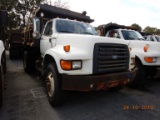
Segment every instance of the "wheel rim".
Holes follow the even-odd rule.
[[[50,98],[51,96],[52,98],[54,91],[54,78],[52,73],[50,72],[47,77],[46,80],[46,86],[47,92]]]

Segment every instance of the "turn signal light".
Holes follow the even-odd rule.
[[[69,52],[70,50],[70,45],[65,45],[67,46],[63,46],[65,52]]]
[[[72,68],[72,62],[70,61],[66,61],[62,60],[61,59],[60,64],[63,70],[71,70]]]
[[[156,62],[157,59],[152,57],[145,57],[144,60],[149,63],[151,63]]]

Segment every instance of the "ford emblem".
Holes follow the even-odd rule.
[[[112,58],[113,59],[115,60],[119,58],[118,57],[117,55],[113,55]]]

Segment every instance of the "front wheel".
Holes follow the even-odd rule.
[[[44,78],[45,84],[46,89],[48,98],[49,101],[52,106],[56,106],[62,103],[63,93],[63,91],[61,89],[61,81],[62,83],[61,77],[57,70],[56,65],[54,63],[50,63],[52,64],[49,64],[44,74]]]
[[[144,87],[146,77],[144,68],[142,64],[140,64],[142,63],[137,61],[136,64],[135,68],[136,66],[138,69],[137,74],[135,78],[132,82],[127,85],[130,87],[139,88]]]
[[[26,73],[29,73],[35,71],[35,64],[34,55],[32,55],[32,53],[28,51],[24,51],[23,58],[23,66]]]
[[[145,66],[145,68],[146,76],[149,77],[154,78],[154,75],[155,77],[158,71],[156,67],[152,66]]]

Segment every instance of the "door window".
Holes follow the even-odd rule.
[[[44,35],[48,36],[53,34],[51,33],[53,32],[52,29],[52,21],[50,22],[48,22],[46,26],[44,31]]]
[[[118,32],[114,30],[112,31],[110,31],[108,35],[108,37],[120,38],[120,36]]]

